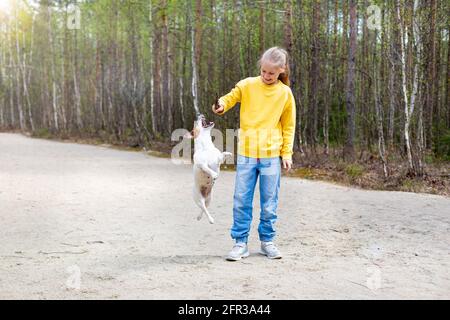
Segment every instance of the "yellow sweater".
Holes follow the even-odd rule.
[[[259,76],[255,77],[250,77],[240,81],[236,85],[229,93],[219,99],[224,106],[223,114],[240,102],[240,126],[238,138],[238,153],[244,156],[254,158],[263,158],[276,157],[280,156],[284,159],[292,159],[294,137],[296,120],[295,101],[291,89],[279,80],[276,84],[268,85],[263,82]]]

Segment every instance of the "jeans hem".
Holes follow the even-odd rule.
[[[247,244],[248,240],[248,238],[234,238],[236,244],[237,243],[243,243]]]
[[[263,242],[272,242],[274,238],[270,238],[260,237],[260,241]]]

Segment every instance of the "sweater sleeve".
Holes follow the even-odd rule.
[[[280,154],[283,160],[292,160],[293,148],[294,139],[296,122],[296,109],[295,100],[293,96],[291,91],[289,91],[289,98],[286,104],[280,119],[281,124],[282,128],[282,138],[283,142]]]
[[[245,83],[244,80],[240,80],[235,86],[229,93],[223,96],[219,99],[220,101],[224,106],[224,111],[221,113],[217,114],[222,115],[237,104],[239,102],[241,102],[242,96],[242,91]]]

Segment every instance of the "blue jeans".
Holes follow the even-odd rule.
[[[261,212],[260,215],[260,221],[258,229],[259,237],[260,241],[272,241],[275,236],[275,232],[274,225],[277,219],[276,211],[278,204],[278,194],[280,186],[280,180],[281,170],[279,157],[271,158],[251,158],[238,155],[237,160],[233,212],[233,225],[231,229],[231,236],[237,243],[242,242],[247,243],[252,219],[253,200],[256,183],[259,175],[260,199]]]

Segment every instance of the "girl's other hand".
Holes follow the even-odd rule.
[[[286,169],[286,172],[289,172],[292,167],[292,160],[283,159],[282,162],[283,169]]]

